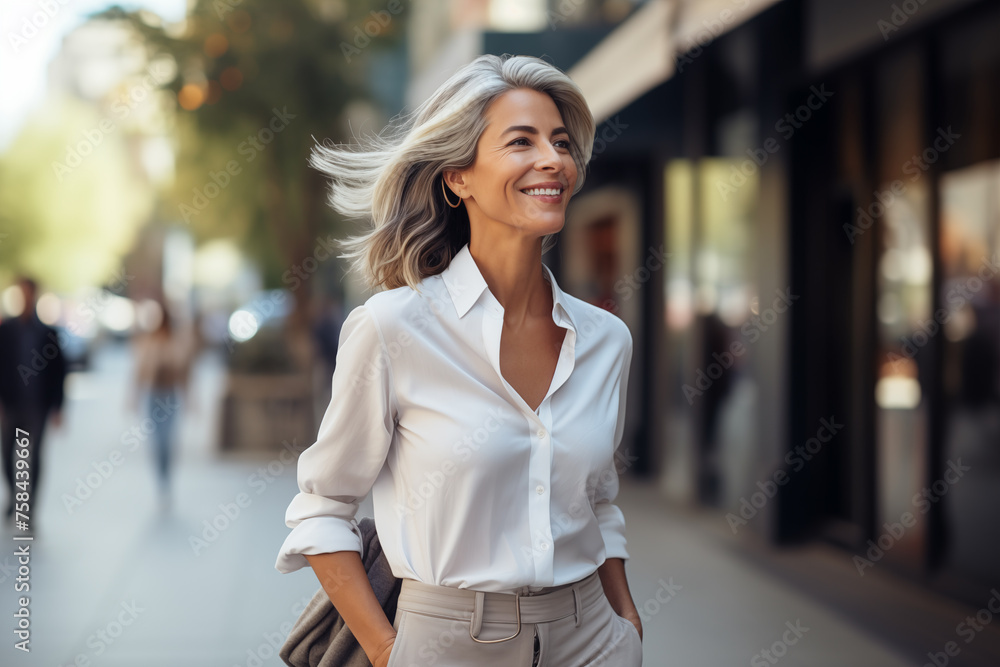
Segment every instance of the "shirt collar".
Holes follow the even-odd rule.
[[[466,243],[452,259],[447,267],[441,274],[454,304],[459,318],[463,317],[479,299],[488,286]],[[552,290],[555,314],[561,313],[566,322],[575,330],[575,324],[569,310],[567,296],[560,288],[551,269],[543,263],[543,271],[549,280]]]

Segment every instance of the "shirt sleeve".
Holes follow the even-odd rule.
[[[609,473],[601,474],[601,482],[596,490],[594,509],[605,544],[605,558],[629,559],[626,546],[624,514],[614,502],[619,490],[619,478],[617,464],[618,457],[613,455]],[[631,333],[629,332],[617,389],[619,393],[616,427],[614,434],[614,451],[616,453],[623,437],[627,402],[627,390],[633,347]],[[625,461],[631,460],[626,456]]]
[[[342,325],[332,382],[331,400],[319,427],[317,440],[300,454],[297,465],[297,481],[299,489],[286,510],[285,523],[292,530],[283,542],[275,567],[279,572],[290,573],[310,564],[303,556],[353,550],[363,554],[362,539],[354,519],[360,501],[367,496],[386,460],[393,435],[397,413],[389,357],[375,316],[368,304],[362,304],[351,311]]]

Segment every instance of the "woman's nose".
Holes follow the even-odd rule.
[[[541,146],[539,156],[536,162],[536,168],[541,169],[557,169],[562,167],[562,158],[553,145],[549,144]]]

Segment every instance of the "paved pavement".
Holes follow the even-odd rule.
[[[0,664],[5,666],[184,667],[257,667],[282,664],[275,652],[301,608],[319,586],[310,569],[280,575],[273,567],[278,548],[288,530],[283,523],[284,508],[296,491],[294,468],[277,459],[221,456],[215,451],[218,429],[215,405],[224,380],[221,359],[206,355],[195,371],[199,411],[182,416],[173,505],[166,512],[158,505],[150,442],[129,438],[144,417],[125,411],[130,362],[124,347],[103,348],[92,372],[71,376],[65,424],[45,442],[46,477],[42,482],[39,533],[31,548],[30,575],[31,653],[14,649],[15,546],[9,526],[1,533],[0,578],[3,625]],[[650,487],[628,482],[620,495],[632,557],[627,569],[634,598],[644,613],[645,664],[696,666],[754,665],[888,667],[916,665],[855,621],[787,583],[783,577],[753,563],[719,535],[718,522],[707,528],[704,517],[668,507]],[[81,501],[67,506],[66,499],[75,495]]]

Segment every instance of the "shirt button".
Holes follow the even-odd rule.
[[[539,484],[536,488],[536,492],[540,495],[544,495],[545,490],[544,486],[540,485]]]
[[[545,438],[547,434],[545,429],[540,429],[537,431],[537,435],[539,439],[543,439]]]
[[[539,548],[543,551],[545,551],[549,548],[549,544],[546,542],[540,542],[539,544]]]

